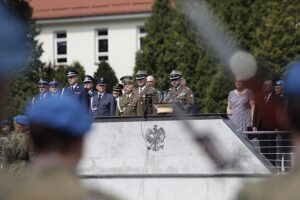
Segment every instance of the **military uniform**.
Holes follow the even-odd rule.
[[[35,166],[39,164],[34,162],[32,167],[27,169],[23,174],[22,177],[16,177],[4,175],[3,174],[0,180],[0,187],[1,199],[6,200],[18,199],[27,200],[95,200],[112,200],[117,199],[102,192],[89,189],[83,186],[79,181],[75,174],[62,164],[58,163],[50,159],[46,162],[53,162],[50,164],[42,164],[42,166]]]
[[[7,169],[9,173],[14,173],[18,174],[22,172],[28,163],[29,161],[29,138],[27,134],[22,132],[21,132],[14,131],[10,133],[4,146],[4,160],[6,171]]]
[[[182,106],[181,107],[185,112],[190,113],[193,107],[194,103],[194,98],[193,93],[191,89],[187,87],[179,86],[179,88],[174,88],[174,87],[169,89],[168,98],[167,102],[172,103],[178,103]]]
[[[43,101],[49,96],[49,92],[47,90],[46,92],[40,93],[33,97],[31,102],[32,106],[33,106],[41,101]],[[38,83],[38,87],[40,88],[44,87],[48,87],[49,86],[49,82],[46,80],[40,79],[40,81]]]
[[[114,97],[111,95],[113,94],[107,93],[106,92],[102,94],[98,93],[93,94],[95,95],[91,98],[91,105],[92,117],[97,117],[110,116],[114,116],[116,111],[115,112],[116,107],[116,103]]]
[[[157,103],[158,101],[157,90],[152,87],[146,85],[140,93],[139,90],[140,88],[135,89],[135,93],[137,97],[137,115],[143,115],[144,113],[145,108],[146,104],[145,99],[146,101],[146,95],[153,95],[150,97],[153,103]],[[148,114],[153,114],[152,109],[150,106],[148,109]],[[151,110],[149,110],[150,107]]]
[[[137,114],[137,97],[134,93],[134,92],[129,95],[129,96],[125,94],[119,97],[119,99],[117,103],[116,114],[116,116],[136,116]]]

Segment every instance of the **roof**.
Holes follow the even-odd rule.
[[[151,12],[154,0],[28,0],[33,9],[33,19],[39,20],[46,19],[59,19],[63,18],[86,17],[92,16],[113,15],[128,14],[143,13],[147,13]]]

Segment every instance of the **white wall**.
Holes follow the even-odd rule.
[[[108,29],[109,55],[109,63],[115,71],[118,78],[125,75],[131,75],[133,72],[133,68],[135,64],[135,54],[137,50],[138,34],[138,27],[143,26],[145,19],[139,19],[114,20],[106,21],[80,22],[73,23],[47,24],[40,24],[41,33],[38,37],[38,40],[43,43],[43,48],[44,52],[41,58],[42,62],[49,62],[54,63],[55,59],[54,56],[54,34],[58,31],[67,31],[67,64],[71,64],[75,61],[80,62],[85,68],[87,74],[93,75],[97,68],[96,59],[96,30],[105,28]]]

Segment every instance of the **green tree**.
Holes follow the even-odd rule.
[[[170,0],[156,0],[153,7],[153,12],[151,16],[145,23],[145,31],[147,32],[147,36],[142,39],[142,46],[141,51],[138,52],[136,58],[136,65],[134,71],[145,70],[150,74],[155,74],[157,81],[157,88],[166,89],[169,87],[169,75],[172,70],[176,69],[182,71],[185,78],[190,82],[195,70],[195,66],[199,57],[198,48],[195,44],[193,32],[190,28],[188,23],[184,16],[178,12],[176,10],[172,5]]]
[[[98,68],[96,72],[94,74],[94,78],[97,79],[101,78],[102,76],[107,83],[107,88],[106,90],[111,93],[113,89],[113,87],[117,82],[118,84],[118,80],[116,76],[115,72],[109,64],[105,61],[101,61],[98,66]]]

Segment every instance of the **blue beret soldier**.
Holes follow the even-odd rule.
[[[28,107],[26,113],[29,119],[30,133],[31,140],[34,152],[36,156],[24,175],[20,177],[7,177],[5,176],[0,179],[0,191],[2,199],[29,199],[36,200],[40,199],[44,196],[48,199],[92,199],[113,200],[114,198],[100,192],[91,190],[85,187],[80,183],[75,174],[77,164],[83,152],[84,136],[87,134],[91,127],[90,119],[85,115],[85,111],[77,100],[73,98],[67,99],[51,97],[33,107]],[[5,183],[9,180],[9,184]]]
[[[22,174],[29,161],[30,154],[29,143],[29,136],[27,131],[29,125],[29,121],[27,117],[23,115],[19,115],[14,117],[14,126],[15,130],[10,133],[4,148],[4,153],[5,167],[9,174]]]

